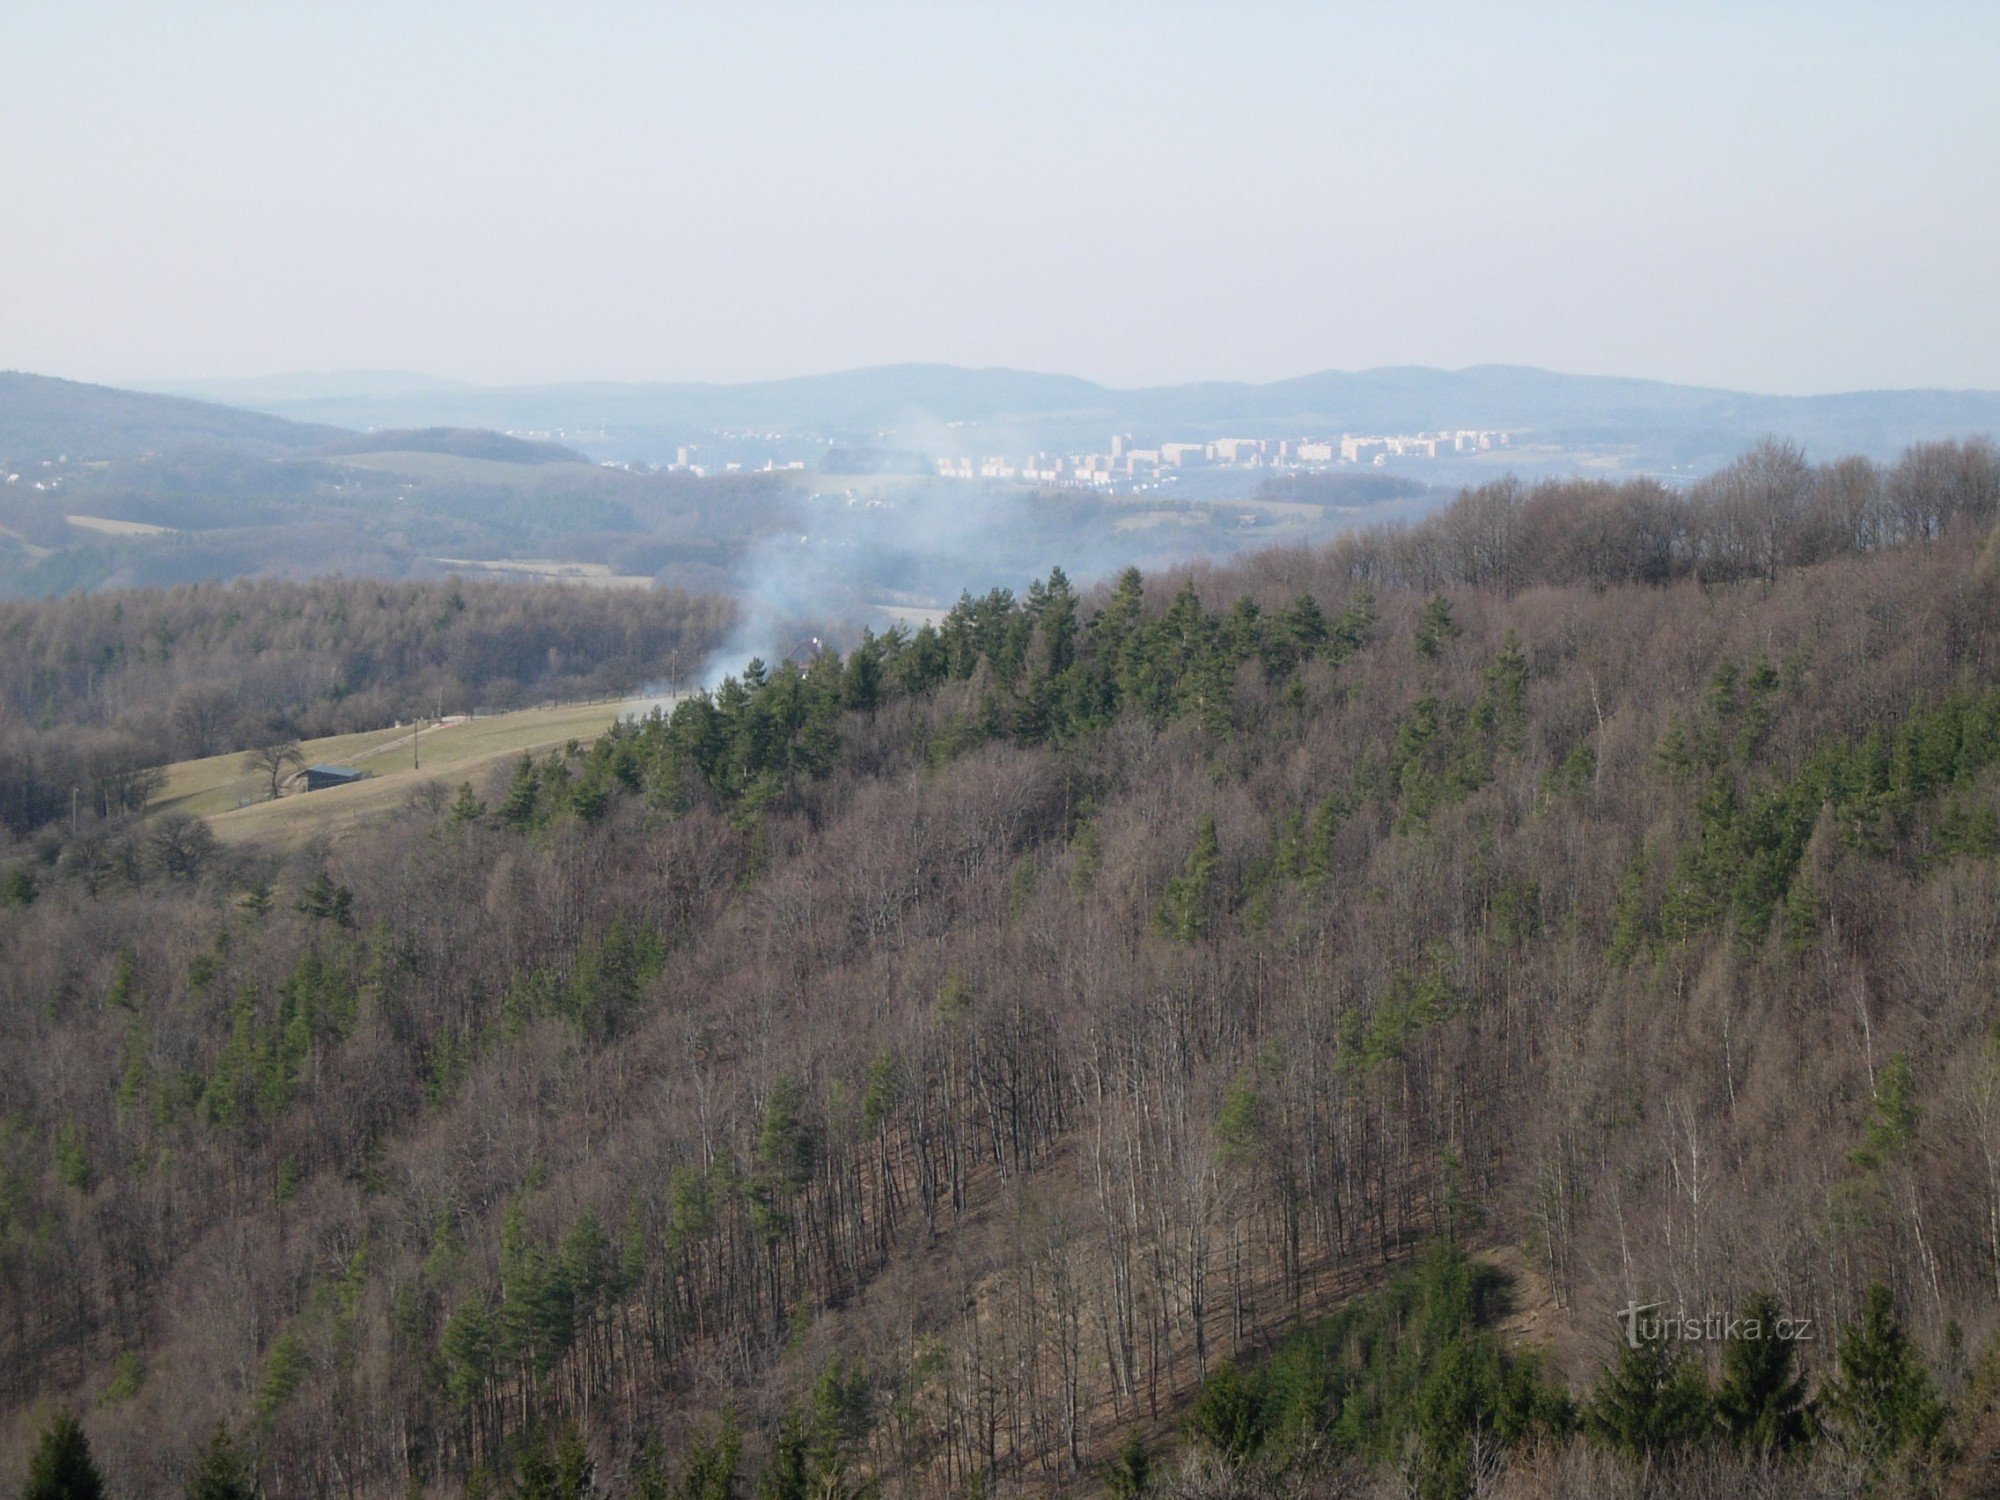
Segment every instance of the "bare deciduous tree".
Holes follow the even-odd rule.
[[[267,778],[270,800],[276,800],[282,795],[283,782],[288,773],[304,766],[304,755],[297,740],[285,740],[270,743],[248,753],[245,758],[245,767]]]

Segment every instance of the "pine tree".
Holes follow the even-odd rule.
[[[555,1487],[554,1494],[557,1500],[585,1500],[596,1493],[594,1461],[590,1457],[580,1432],[572,1425],[565,1428],[556,1445],[554,1455]]]
[[[1461,635],[1462,631],[1453,618],[1449,602],[1441,595],[1433,595],[1426,603],[1421,613],[1414,641],[1418,654],[1428,660],[1438,659],[1447,644]]]
[[[449,810],[450,821],[455,826],[463,826],[482,818],[488,810],[485,802],[477,797],[470,781],[461,783],[456,797]]]
[[[1606,960],[1614,969],[1623,969],[1644,950],[1652,935],[1647,908],[1647,869],[1645,848],[1636,849],[1621,875],[1613,907],[1613,929]]]
[[[274,1340],[267,1356],[265,1375],[259,1386],[254,1403],[256,1419],[261,1423],[268,1422],[300,1388],[310,1370],[310,1359],[297,1333],[291,1327],[281,1331]]]
[[[1802,1446],[1808,1435],[1804,1377],[1797,1367],[1793,1343],[1775,1336],[1781,1309],[1775,1297],[1760,1293],[1748,1299],[1742,1309],[1742,1322],[1755,1336],[1740,1337],[1726,1344],[1722,1359],[1722,1377],[1715,1394],[1715,1409],[1724,1429],[1738,1446],[1763,1454],[1785,1453]]]
[[[483,1390],[492,1373],[496,1339],[491,1308],[482,1294],[460,1304],[446,1321],[440,1339],[440,1349],[445,1365],[446,1388],[452,1399],[462,1406],[468,1406]]]
[[[818,1135],[804,1113],[805,1098],[796,1079],[781,1076],[772,1086],[754,1154],[762,1175],[788,1194],[808,1182],[818,1154]]]
[[[1152,1454],[1136,1429],[1129,1434],[1118,1450],[1106,1476],[1106,1489],[1117,1500],[1139,1500],[1150,1492],[1152,1477]]]
[[[573,1424],[566,1424],[553,1444],[537,1436],[522,1455],[516,1494],[523,1500],[588,1500],[599,1493],[595,1483],[595,1467],[580,1433]]]
[[[679,1500],[735,1500],[738,1490],[736,1479],[742,1444],[733,1411],[725,1410],[722,1430],[712,1442],[691,1442],[677,1491]]]
[[[756,1492],[757,1500],[808,1500],[812,1492],[812,1472],[806,1428],[796,1412],[787,1411],[774,1438],[771,1454],[759,1476]]]
[[[185,1500],[250,1500],[255,1492],[254,1478],[230,1438],[226,1427],[219,1421],[210,1440],[188,1474],[184,1487]]]
[[[610,1241],[594,1211],[586,1206],[565,1237],[560,1254],[562,1269],[569,1286],[576,1315],[586,1322],[597,1311],[611,1276]]]
[[[1865,1170],[1873,1171],[1908,1145],[1915,1133],[1918,1116],[1912,1072],[1907,1054],[1899,1052],[1889,1057],[1878,1074],[1874,1094],[1874,1109],[1862,1146],[1850,1154],[1850,1161]]]
[[[1224,1362],[1203,1384],[1184,1423],[1190,1436],[1201,1445],[1228,1458],[1247,1458],[1262,1445],[1264,1434],[1262,1404],[1255,1384],[1231,1362]]]
[[[67,1411],[56,1412],[41,1435],[22,1490],[22,1500],[98,1500],[106,1493],[93,1461],[87,1437],[75,1416]]]
[[[500,821],[508,827],[522,831],[531,826],[535,820],[541,788],[541,773],[530,756],[523,755],[516,768],[515,774],[502,801],[498,814]]]
[[[25,864],[17,864],[10,868],[4,880],[0,882],[0,906],[22,908],[30,906],[37,897],[37,884],[33,871]]]
[[[1589,1427],[1604,1445],[1635,1456],[1664,1454],[1699,1439],[1711,1426],[1711,1396],[1702,1372],[1678,1345],[1660,1337],[1622,1345],[1612,1367],[1604,1373],[1589,1410]]]
[[[1343,660],[1367,644],[1377,617],[1373,594],[1364,588],[1356,591],[1332,627],[1329,643],[1330,653],[1336,661]]]
[[[312,883],[301,892],[294,904],[296,910],[315,919],[331,921],[342,927],[353,926],[352,910],[353,892],[347,886],[335,882],[323,867]]]
[[[1169,881],[1165,894],[1155,916],[1156,925],[1163,934],[1183,944],[1193,944],[1205,934],[1209,925],[1208,903],[1219,859],[1219,846],[1216,825],[1213,816],[1205,816],[1200,826],[1195,847],[1190,854],[1181,874]]]
[[[1877,1460],[1931,1441],[1941,1428],[1945,1413],[1921,1359],[1895,1315],[1889,1289],[1879,1283],[1868,1289],[1860,1321],[1842,1328],[1838,1349],[1838,1371],[1826,1388],[1823,1399],[1828,1422],[1849,1446]]]
[[[1323,611],[1315,597],[1309,593],[1300,593],[1278,619],[1282,629],[1299,655],[1308,655],[1319,649],[1329,638],[1329,626]]]
[[[1501,746],[1511,751],[1520,750],[1527,721],[1527,690],[1529,678],[1529,663],[1515,633],[1509,629],[1504,639],[1500,652],[1484,671],[1483,676],[1486,692],[1486,706],[1491,713]]]
[[[500,1342],[508,1357],[540,1375],[551,1371],[575,1338],[574,1293],[563,1261],[529,1239],[519,1203],[509,1205],[503,1219],[501,1258],[504,1298],[497,1317]]]
[[[848,656],[841,692],[843,707],[865,712],[872,712],[880,705],[885,677],[883,645],[871,630],[864,629],[860,642]]]

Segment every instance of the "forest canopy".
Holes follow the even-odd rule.
[[[225,1460],[273,1494],[1297,1493],[1893,1493],[1963,1483],[1997,1442],[1990,1373],[2000,1355],[2000,922],[2000,461],[1977,442],[1918,450],[1888,470],[1766,446],[1685,497],[1643,482],[1486,487],[1419,527],[1078,590],[1063,575],[966,598],[938,625],[743,673],[667,713],[543,755],[351,839],[205,861],[181,878],[79,880],[20,856],[0,881],[0,1474],[91,1459],[117,1493],[166,1493]],[[1765,1349],[1622,1336],[1621,1309],[1656,1301],[1691,1312],[1809,1319],[1819,1338]]]

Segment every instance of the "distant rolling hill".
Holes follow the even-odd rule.
[[[451,428],[387,429],[345,436],[315,451],[326,456],[356,456],[387,453],[426,453],[512,464],[589,463],[584,454],[560,444],[522,439],[483,429]]]
[[[581,382],[526,386],[471,386],[360,372],[343,388],[339,376],[271,377],[267,380],[182,384],[174,389],[303,420],[360,428],[448,426],[529,430],[665,427],[700,433],[726,428],[811,428],[817,431],[854,432],[933,419],[988,421],[1030,416],[1064,417],[1108,407],[1118,393],[1080,378],[1001,369],[969,369],[945,365],[897,365],[778,380],[737,384]]]
[[[746,384],[604,383],[474,388],[404,376],[401,387],[378,375],[267,383],[280,397],[256,402],[263,411],[354,427],[438,425],[560,432],[595,457],[662,459],[675,444],[729,429],[808,434],[830,441],[919,448],[945,442],[947,428],[967,425],[1014,444],[1095,445],[1114,430],[1158,438],[1386,431],[1472,426],[1532,432],[1539,440],[1570,445],[1617,444],[1650,458],[1700,468],[1721,462],[1766,434],[1791,436],[1819,455],[1857,451],[1888,458],[1912,441],[2000,431],[2000,391],[1900,390],[1786,398],[1641,379],[1573,375],[1508,364],[1452,370],[1413,366],[1324,372],[1263,384],[1218,381],[1121,390],[1074,377],[1010,370],[910,364]]]
[[[146,453],[188,448],[222,448],[262,457],[289,456],[320,447],[349,435],[334,427],[182,397],[158,395],[19,372],[0,372],[0,457],[21,464],[66,456],[73,460],[130,459]]]

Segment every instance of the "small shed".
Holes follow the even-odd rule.
[[[368,778],[372,774],[366,770],[331,764],[320,764],[307,767],[305,773],[305,790],[309,792],[351,784]]]

